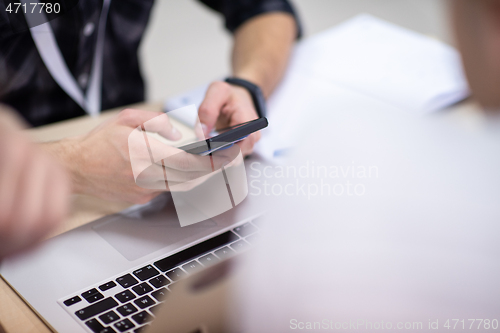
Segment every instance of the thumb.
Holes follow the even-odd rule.
[[[145,131],[157,133],[166,138],[167,139],[175,141],[181,139],[183,135],[170,123],[167,113],[134,109],[125,109],[118,116],[121,123],[126,126],[134,128],[139,126],[143,126]]]
[[[217,81],[211,84],[208,89],[204,99],[200,106],[198,115],[200,122],[204,128],[205,135],[208,135],[212,130],[214,128],[221,111],[223,107],[228,101],[230,97],[231,89],[230,85],[224,82]]]

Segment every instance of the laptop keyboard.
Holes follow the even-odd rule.
[[[59,301],[66,311],[89,331],[94,333],[141,332],[154,318],[154,314],[165,297],[167,297],[173,284],[178,280],[201,269],[233,256],[246,250],[256,243],[260,226],[256,220],[246,223],[170,256],[153,262],[143,267],[122,274],[116,278],[90,287],[85,291],[71,295]]]

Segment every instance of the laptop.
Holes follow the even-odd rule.
[[[154,320],[163,302],[168,299],[174,286],[187,277],[247,250],[256,242],[262,226],[258,221],[266,210],[262,198],[250,195],[239,205],[227,212],[199,223],[184,227],[180,226],[170,193],[165,193],[145,205],[133,206],[117,214],[107,216],[45,241],[35,251],[1,262],[0,273],[3,278],[27,303],[52,330],[59,332],[97,332],[101,333],[118,332],[144,332]]]

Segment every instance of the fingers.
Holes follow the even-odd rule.
[[[181,183],[191,181],[198,178],[202,177],[208,174],[213,172],[211,168],[203,171],[182,171],[174,169],[161,165],[154,164],[144,171],[141,175],[141,177],[149,182],[167,181],[170,183]]]
[[[182,138],[181,134],[171,123],[167,114],[164,113],[160,115],[149,120],[144,123],[144,130],[148,132],[155,132],[159,134],[169,140],[176,141]]]
[[[168,185],[178,183],[189,182],[209,174],[220,171],[221,167],[230,163],[237,157],[240,152],[239,147],[235,145],[227,149],[216,151],[210,156],[201,156],[190,154],[157,141],[151,138],[150,144],[156,156],[161,156],[164,158],[153,164],[147,156],[143,161],[135,162],[131,165],[144,165],[140,172],[134,172],[137,185],[144,188],[160,190],[167,190]],[[167,185],[161,183],[168,181]]]
[[[247,156],[251,154],[253,151],[254,145],[260,140],[261,134],[260,132],[255,132],[250,135],[246,138],[240,142],[236,143],[240,148],[243,155],[243,156]]]
[[[199,186],[204,183],[209,179],[216,175],[216,174],[221,172],[220,170],[215,172],[207,174],[187,182],[174,182],[168,181],[169,191],[174,192],[188,192]]]
[[[130,200],[129,201],[135,204],[145,204],[152,200],[161,194],[165,192],[163,191],[158,191],[150,193],[143,195],[137,196]]]
[[[216,126],[224,127],[237,125],[258,118],[251,96],[248,91],[241,87],[235,87],[223,82],[215,82],[209,88],[202,104],[199,110],[199,116],[200,122],[207,125],[206,135]],[[238,144],[241,148],[242,153],[246,156],[252,153],[254,144],[260,139],[260,133],[254,133]]]
[[[171,191],[173,186],[178,189],[181,184],[186,184],[189,189],[201,183],[207,176],[210,177],[222,171],[219,169],[214,172],[210,171],[202,172],[183,172],[178,170],[166,168],[156,165],[152,165],[142,173],[137,180],[137,184],[143,188],[146,188],[152,190]]]
[[[163,160],[164,166],[170,169],[178,170],[184,172],[212,172],[218,170],[225,165],[231,162],[236,157],[240,150],[238,146],[235,146],[223,151],[218,151],[206,156],[200,156],[187,153],[183,151]]]
[[[186,172],[201,171],[212,170],[212,167],[220,167],[225,160],[219,156],[212,158],[209,156],[200,156],[188,153],[177,148],[172,147],[150,137],[148,139],[149,147],[155,163],[159,164],[164,163],[166,167]]]
[[[222,108],[228,103],[231,93],[231,86],[224,82],[213,82],[209,87],[206,94],[204,99],[199,108],[199,112],[198,116],[201,124],[205,125],[205,137],[213,130],[218,119]]]
[[[119,121],[123,124],[134,129],[142,125],[146,131],[158,133],[167,139],[174,141],[181,139],[182,135],[171,123],[168,117],[168,115],[162,112],[157,112],[133,109],[124,109],[118,116]]]

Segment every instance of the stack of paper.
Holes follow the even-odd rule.
[[[305,40],[298,45],[292,65],[294,69],[302,69],[311,74],[328,81],[381,100],[406,110],[431,111],[443,108],[468,96],[469,90],[463,73],[459,54],[455,49],[437,40],[384,21],[369,15],[363,14]]]

